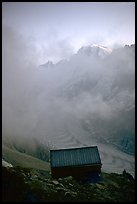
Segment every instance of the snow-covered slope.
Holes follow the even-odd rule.
[[[93,45],[85,46],[81,47],[78,52],[78,54],[85,55],[89,56],[96,57],[104,58],[112,52],[112,51],[111,49],[107,47],[94,44]]]
[[[13,167],[13,165],[2,159],[2,166],[7,167]]]

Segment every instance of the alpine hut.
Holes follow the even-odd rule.
[[[51,170],[51,174],[53,178],[57,178],[69,176],[73,176],[75,178],[83,178],[94,175],[99,175],[101,172],[101,168],[102,166],[100,157],[99,152],[97,146],[91,146],[89,147],[83,147],[75,148],[50,150],[50,158]]]

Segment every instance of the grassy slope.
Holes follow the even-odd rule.
[[[36,169],[48,171],[50,170],[50,167],[48,162],[45,162],[41,160],[31,156],[24,153],[21,153],[15,150],[11,149],[10,148],[3,145],[2,150],[2,154],[4,159],[15,166],[19,166],[18,165],[23,167],[27,167]]]

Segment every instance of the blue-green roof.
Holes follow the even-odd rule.
[[[93,146],[89,147],[85,147],[77,148],[66,149],[50,150],[50,157],[51,167],[60,167],[73,166],[86,165],[101,164],[101,161],[99,153],[97,146]]]

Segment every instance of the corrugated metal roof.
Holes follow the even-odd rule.
[[[101,164],[101,161],[99,153],[97,146],[93,146],[89,147],[84,147],[78,148],[64,149],[54,150],[50,150],[50,157],[51,167],[60,167],[71,166],[86,165],[97,164]]]

